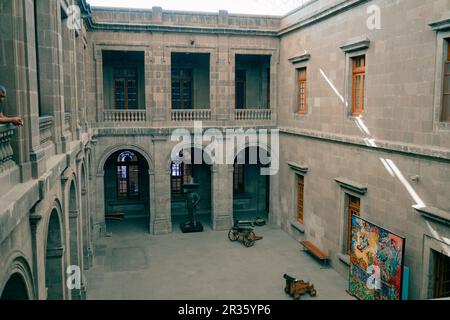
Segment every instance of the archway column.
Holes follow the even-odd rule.
[[[94,240],[106,236],[106,231],[105,208],[104,180],[105,175],[103,171],[97,174],[94,180],[95,189],[96,191],[96,195],[93,200],[93,210],[92,212],[94,220],[93,230],[94,234]]]
[[[153,222],[151,226],[151,233],[157,235],[171,233],[172,231],[171,209],[170,170],[164,169],[166,170],[160,170],[155,173],[153,177],[154,182],[151,184],[150,191],[151,201],[154,201],[155,205],[154,215]]]
[[[82,209],[84,214],[83,225],[82,230],[85,230],[85,234],[83,237],[83,258],[84,266],[85,270],[89,270],[93,265],[93,254],[91,236],[90,230],[91,231],[90,219],[88,199],[88,192],[87,188],[85,189],[81,189]]]
[[[212,183],[211,189],[212,203],[212,218],[213,230],[218,231],[222,231],[230,229],[232,225],[233,215],[233,166],[225,164],[211,166],[212,178],[211,176]]]

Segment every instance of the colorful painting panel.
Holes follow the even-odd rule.
[[[350,285],[349,292],[359,299],[364,300],[401,300],[402,295],[403,262],[405,243],[405,239],[398,236],[355,215],[352,215],[352,229],[350,265]]]

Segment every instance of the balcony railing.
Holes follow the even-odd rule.
[[[180,122],[183,121],[206,121],[211,120],[211,110],[209,109],[196,109],[192,110],[174,110],[172,111],[172,115],[171,117],[172,121]]]
[[[14,165],[13,156],[13,150],[11,146],[11,139],[14,133],[14,125],[0,125],[0,172]]]
[[[104,121],[107,122],[145,122],[146,120],[146,110],[105,110],[104,113]]]
[[[64,116],[64,118],[63,131],[66,132],[70,131],[71,115],[71,113],[65,113]]]
[[[248,120],[271,120],[272,118],[272,110],[268,109],[238,109],[240,110],[235,110],[235,120],[239,121]]]
[[[53,118],[52,116],[44,116],[39,118],[40,139],[40,141],[41,145],[42,145],[46,143],[52,139]]]

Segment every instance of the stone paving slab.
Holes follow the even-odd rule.
[[[183,234],[175,228],[174,233],[160,236],[152,236],[141,230],[138,225],[146,223],[142,220],[111,221],[108,225],[108,232],[112,232],[112,237],[103,239],[96,245],[100,248],[104,247],[103,256],[96,257],[94,267],[87,272],[88,286],[88,299],[103,299],[170,300],[174,299],[187,300],[211,299],[216,300],[282,300],[291,299],[284,292],[284,283],[283,274],[287,273],[299,279],[313,282],[319,295],[315,298],[304,295],[302,299],[352,299],[345,291],[347,287],[347,281],[332,269],[321,269],[321,265],[306,253],[302,252],[299,244],[281,229],[269,226],[255,229],[256,234],[265,237],[251,248],[246,248],[239,242],[230,242],[227,237],[227,232],[215,232],[206,227],[205,233]]]

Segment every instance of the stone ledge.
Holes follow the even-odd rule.
[[[352,8],[368,1],[369,0],[347,0],[339,3],[317,11],[317,12],[312,13],[312,15],[305,17],[298,21],[284,27],[278,32],[278,37],[283,35],[305,27],[319,22],[328,19]],[[294,14],[295,12],[291,13]]]
[[[354,136],[344,135],[326,132],[302,129],[286,127],[280,127],[280,133],[289,134],[315,139],[338,143],[353,145],[369,149],[406,154],[427,158],[440,159],[438,160],[450,161],[450,149],[446,149],[437,147],[429,147],[422,145],[418,145],[387,141],[383,140],[376,140],[376,146],[368,145],[364,138]]]
[[[307,174],[309,169],[308,166],[307,166],[303,164],[298,164],[293,162],[289,162],[288,165],[292,170],[303,175]]]
[[[434,31],[446,31],[450,30],[450,18],[446,18],[448,19],[445,19],[431,23],[429,25],[432,29]]]
[[[304,225],[301,224],[296,221],[292,220],[291,219],[290,225],[291,223],[291,226],[297,230],[302,233],[305,233],[305,229]]]
[[[450,212],[442,210],[437,208],[431,207],[427,207],[413,206],[415,210],[425,217],[432,220],[445,224],[450,225]]]
[[[340,178],[335,178],[335,181],[343,188],[357,193],[361,195],[365,195],[367,192],[367,186],[352,181],[345,178],[344,178],[338,177]]]
[[[292,64],[296,64],[307,61],[310,59],[311,55],[308,53],[304,53],[304,54],[293,57],[288,59]]]
[[[348,53],[361,50],[367,50],[370,46],[370,40],[367,38],[356,38],[358,39],[353,39],[348,42],[340,47],[340,49],[347,53]]]

